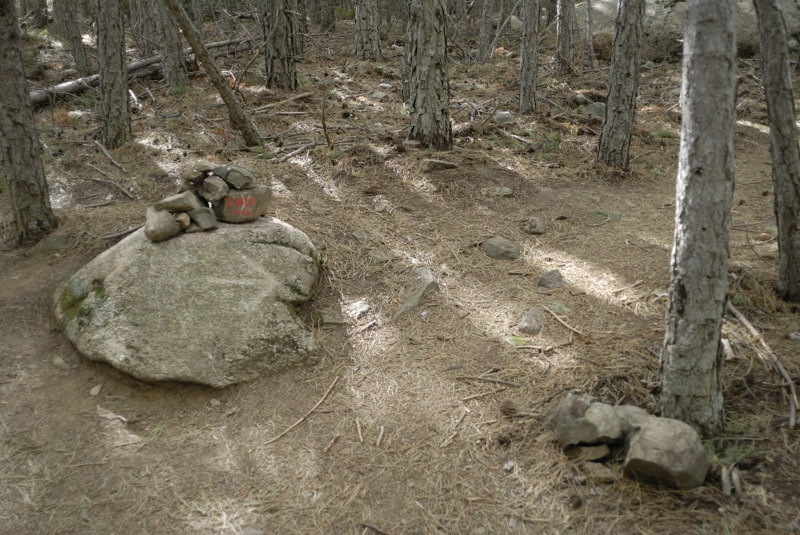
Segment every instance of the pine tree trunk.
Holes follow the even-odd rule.
[[[237,99],[230,86],[220,73],[213,59],[208,52],[201,39],[199,32],[195,29],[181,4],[176,0],[163,0],[189,43],[227,108],[232,124],[242,133],[246,146],[256,146],[261,144],[262,138],[257,128],[246,114],[241,104]]]
[[[592,0],[586,0],[586,43],[585,64],[588,69],[594,69],[596,64],[595,57],[595,52],[593,46],[593,13]]]
[[[493,37],[492,32],[492,22],[491,11],[493,0],[483,0],[482,3],[479,33],[478,52],[477,61],[482,64],[489,59],[492,51],[490,49]]]
[[[562,75],[573,73],[574,53],[574,0],[558,0],[556,8],[557,59],[556,64],[556,73]]]
[[[318,9],[317,11],[319,20],[320,32],[332,32],[335,28],[335,19],[332,2],[331,0],[318,0]]]
[[[15,225],[15,245],[33,245],[58,226],[50,206],[48,189],[40,153],[40,146],[34,118],[29,100],[22,56],[19,46],[20,34],[12,0],[0,0],[0,78],[3,82],[3,90],[0,94],[0,164],[8,184]]]
[[[723,422],[720,337],[726,297],[731,203],[734,180],[735,87],[736,81],[735,0],[708,2],[704,0],[689,0],[683,56],[682,107],[682,127],[677,186],[675,235],[671,261],[671,280],[666,332],[661,364],[662,384],[661,398],[662,416],[686,421],[707,436],[721,430]]]
[[[97,6],[97,43],[101,96],[102,142],[109,149],[117,148],[132,139],[131,120],[128,97],[128,86],[125,51],[125,42],[121,1],[98,1]]]
[[[131,0],[129,3],[131,36],[136,44],[142,57],[149,57],[156,54],[158,49],[159,41],[157,30],[157,10],[153,9],[152,4],[159,0]]]
[[[790,68],[786,26],[781,7],[777,0],[755,0],[760,36],[762,65],[770,129],[770,141],[772,160],[772,172],[775,194],[774,203],[778,232],[779,261],[779,291],[783,298],[789,301],[800,302],[800,153],[795,119],[796,115]]]
[[[155,15],[155,32],[158,42],[158,48],[162,61],[162,70],[165,82],[170,89],[177,90],[185,88],[189,82],[183,50],[182,38],[178,27],[169,10],[162,0],[146,0],[149,7]]]
[[[287,0],[267,0],[268,9],[263,18],[265,43],[266,87],[294,90],[298,84],[296,69],[295,54],[297,47],[294,41],[296,34],[294,25],[295,19],[288,8]]]
[[[449,150],[452,145],[452,134],[449,113],[449,102],[447,70],[446,27],[446,7],[445,0],[412,0],[409,23],[411,39],[407,45],[410,49],[409,57],[409,101],[411,124],[409,138],[434,147],[439,150]]]
[[[608,165],[621,169],[627,169],[630,158],[629,152],[631,136],[633,131],[639,75],[640,47],[643,32],[644,0],[619,0],[613,49],[609,75],[608,90],[604,122],[598,145],[598,160]]]
[[[71,54],[75,62],[77,69],[82,76],[88,75],[90,71],[90,66],[85,47],[83,43],[80,28],[78,21],[78,12],[76,0],[54,0],[53,5],[53,9],[56,31],[59,35],[65,38],[71,49]]]
[[[356,53],[357,57],[363,60],[382,61],[381,51],[379,26],[380,22],[378,6],[377,0],[356,0],[355,7],[356,31]]]
[[[523,114],[536,110],[536,84],[538,64],[538,22],[539,4],[538,0],[524,0],[523,13],[523,30],[521,52],[519,112]]]

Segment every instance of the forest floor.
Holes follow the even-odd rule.
[[[734,349],[724,368],[726,432],[705,442],[716,464],[705,486],[689,492],[670,491],[622,477],[619,456],[605,462],[615,480],[595,481],[581,462],[566,458],[549,432],[548,415],[566,389],[579,388],[608,403],[634,404],[658,413],[659,353],[664,334],[678,152],[680,61],[656,63],[642,73],[631,173],[616,173],[593,163],[600,121],[581,114],[572,98],[577,90],[602,98],[608,66],[557,81],[545,45],[540,76],[541,110],[502,127],[489,120],[494,110],[516,110],[517,58],[501,49],[489,64],[478,65],[454,54],[451,70],[455,150],[439,153],[403,146],[408,118],[399,95],[402,50],[384,42],[386,59],[377,65],[352,58],[352,26],[342,21],[334,35],[310,37],[300,69],[302,85],[295,93],[262,89],[249,54],[220,59],[268,140],[263,151],[244,150],[207,78],[198,75],[184,94],[170,94],[158,80],[136,80],[135,142],[110,153],[122,171],[94,144],[100,128],[94,91],[44,108],[37,114],[53,201],[68,247],[54,251],[4,250],[0,259],[0,533],[52,534],[465,533],[777,533],[800,529],[800,436],[787,428],[787,401],[780,377],[769,368],[757,343],[734,318],[725,319],[724,334]],[[55,325],[49,305],[57,284],[115,241],[101,238],[143,223],[146,205],[177,190],[177,175],[201,160],[252,167],[275,192],[273,215],[306,232],[324,255],[322,284],[303,313],[320,346],[314,365],[221,390],[183,384],[151,385],[80,357]],[[777,263],[768,135],[756,60],[740,60],[736,171],[730,274],[730,295],[797,379],[800,375],[800,342],[788,336],[800,330],[799,309],[775,298]],[[414,312],[393,321],[392,316],[418,284],[414,267],[429,267],[440,283]],[[521,314],[536,304],[558,312],[563,324],[548,314],[543,332],[517,348]],[[489,236],[502,236],[518,243],[524,254],[516,261],[491,260],[476,245]],[[745,493],[728,497],[720,488],[719,469],[736,464],[741,472]],[[558,268],[569,284],[553,291],[536,286],[538,276]],[[422,174],[419,161],[430,156],[455,162],[457,169]],[[50,65],[31,74],[42,84],[60,80],[67,65]],[[0,231],[7,240],[11,229],[7,192],[1,193]],[[307,419],[277,441],[269,441],[306,414],[335,381],[334,389]],[[542,235],[525,234],[520,225],[533,216],[548,226]],[[319,311],[341,310],[342,324],[318,324]],[[481,188],[511,187],[512,197],[486,198]],[[347,314],[361,300],[370,310],[358,319]],[[326,145],[322,109],[333,149]],[[301,92],[308,95],[265,109]]]

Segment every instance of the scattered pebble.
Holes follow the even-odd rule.
[[[555,289],[564,286],[565,282],[563,276],[559,270],[555,269],[548,272],[541,276],[537,283],[538,286],[549,289]]]
[[[519,258],[520,254],[519,248],[513,242],[501,237],[492,237],[483,242],[482,249],[486,255],[494,259],[513,260]]]
[[[534,235],[539,235],[544,234],[546,230],[546,226],[544,222],[540,219],[536,217],[530,217],[523,222],[522,229],[526,233]]]
[[[222,405],[222,403],[219,399],[215,398],[211,398],[209,401],[210,405],[214,407],[218,407]]]
[[[98,396],[101,391],[102,387],[103,386],[99,384],[95,386],[90,390],[89,394],[92,398]]]

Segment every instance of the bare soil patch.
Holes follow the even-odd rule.
[[[493,109],[515,110],[516,58],[502,56],[483,66],[454,59],[451,77],[475,83],[475,90],[452,90],[457,149],[443,155],[403,146],[407,118],[399,97],[400,49],[387,48],[385,64],[373,65],[350,58],[352,28],[342,22],[336,35],[311,38],[301,70],[306,97],[255,115],[259,128],[272,137],[262,153],[245,151],[206,79],[197,77],[185,95],[170,95],[157,81],[134,82],[140,102],[134,126],[136,141],[111,154],[128,172],[115,167],[93,144],[99,127],[92,94],[42,110],[38,115],[57,215],[72,245],[56,252],[4,251],[0,260],[0,533],[468,533],[776,533],[799,521],[800,438],[787,428],[784,391],[746,331],[732,319],[724,325],[736,355],[724,367],[727,432],[707,442],[719,466],[736,464],[743,473],[745,494],[726,497],[713,476],[705,487],[689,492],[667,491],[621,477],[618,461],[607,463],[620,478],[614,483],[593,482],[579,462],[566,459],[548,432],[548,412],[566,389],[580,388],[609,403],[631,403],[658,412],[659,350],[663,338],[678,139],[650,135],[657,131],[679,132],[679,65],[665,62],[644,73],[631,173],[620,175],[593,163],[598,125],[571,110],[572,90],[598,90],[606,70],[556,82],[545,63],[542,74],[542,111],[502,128],[484,120]],[[200,159],[245,164],[275,189],[274,215],[305,231],[325,255],[323,279],[314,300],[302,313],[320,341],[318,364],[219,391],[188,385],[149,385],[80,358],[52,322],[49,303],[56,284],[114,241],[102,237],[142,223],[147,204],[175,190],[179,170]],[[738,129],[731,293],[795,377],[800,376],[800,343],[787,335],[800,330],[797,308],[775,299],[777,263],[767,134],[757,128],[765,119],[754,65],[742,62],[740,118],[756,124]],[[508,343],[524,311],[536,304],[558,312],[565,325],[548,315],[544,331],[522,349]],[[415,287],[414,267],[429,267],[440,283],[415,311],[395,321],[392,316]],[[476,245],[492,235],[519,243],[523,256],[512,262],[489,259]],[[251,110],[292,96],[245,78],[239,88]],[[535,286],[539,275],[559,268],[569,284],[553,291]],[[458,163],[458,169],[422,174],[418,161],[433,156]],[[535,236],[523,233],[521,223],[533,215],[547,222],[547,233]],[[276,441],[271,441],[309,411],[338,377],[328,397],[305,421]],[[479,191],[492,185],[512,188],[513,197],[490,199]],[[342,325],[320,324],[321,311],[341,311]],[[235,77],[251,57],[221,60]],[[348,307],[364,299],[371,307],[362,317],[348,316]],[[371,98],[380,82],[393,84],[384,100]],[[326,146],[322,130],[322,105],[333,148]],[[368,255],[375,249],[392,259],[381,263]],[[9,232],[9,211],[3,210],[1,233]]]

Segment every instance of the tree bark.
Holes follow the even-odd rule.
[[[108,149],[116,149],[132,139],[131,120],[128,96],[128,84],[125,53],[125,43],[121,2],[116,0],[97,2],[97,44],[101,95],[102,141]]]
[[[185,89],[189,82],[180,31],[167,6],[160,0],[146,0],[150,7],[156,15],[156,23],[155,34],[158,39],[158,48],[162,61],[162,70],[166,84],[170,89],[175,90]]]
[[[382,61],[380,41],[380,32],[379,30],[380,20],[377,0],[356,0],[355,7],[356,31],[356,53],[357,57],[363,60]]]
[[[261,144],[262,138],[256,126],[247,116],[243,107],[236,97],[227,81],[223,78],[214,61],[203,44],[199,33],[194,27],[182,6],[177,0],[163,0],[169,9],[195,53],[226,106],[232,123],[242,133],[246,146],[256,146]]]
[[[609,76],[608,91],[603,128],[599,139],[597,156],[599,161],[619,169],[627,169],[630,159],[630,142],[634,124],[639,75],[640,51],[643,29],[643,21],[645,4],[645,0],[619,0],[613,49]]]
[[[40,153],[40,146],[33,113],[28,99],[23,60],[19,46],[20,34],[12,0],[0,0],[0,78],[3,82],[3,90],[0,94],[0,161],[8,184],[15,225],[15,245],[33,245],[58,226],[50,205],[48,189]]]
[[[335,19],[333,7],[331,0],[318,0],[317,13],[319,21],[320,31],[324,33],[333,31],[335,28]]]
[[[778,231],[779,263],[779,291],[782,297],[789,301],[800,302],[800,153],[795,120],[796,114],[790,69],[786,25],[780,4],[775,0],[755,0],[759,31],[763,73],[770,129],[770,141],[774,190],[774,208]]]
[[[573,29],[574,17],[574,0],[557,0],[556,15],[557,51],[556,73],[562,75],[574,73],[573,65],[574,61],[574,34]]]
[[[523,8],[523,29],[521,53],[519,112],[525,114],[534,111],[536,107],[536,84],[538,64],[538,24],[539,4],[538,0],[525,0]]]
[[[84,46],[77,15],[78,14],[77,3],[75,0],[54,0],[53,5],[53,11],[55,23],[56,33],[66,39],[71,50],[71,54],[75,62],[77,69],[82,76],[86,76],[90,71],[90,66],[85,46]]]
[[[493,0],[483,0],[481,11],[479,31],[478,54],[477,61],[482,64],[489,59],[492,51],[490,49],[493,37],[492,32],[492,22],[491,11]]]
[[[593,13],[592,0],[586,0],[586,43],[585,64],[587,68],[594,69],[596,64],[594,48],[593,47]]]
[[[294,90],[298,85],[295,56],[297,49],[295,42],[296,32],[294,17],[288,8],[287,0],[266,0],[267,10],[263,17],[265,45],[266,87]]]
[[[434,147],[439,150],[449,150],[452,146],[452,133],[449,112],[449,90],[447,74],[446,21],[446,9],[445,0],[412,0],[411,4],[409,25],[411,40],[406,44],[409,49],[409,101],[411,125],[409,138]]]
[[[662,384],[661,398],[662,416],[685,421],[707,436],[719,431],[723,424],[723,402],[720,375],[722,362],[720,345],[721,329],[726,297],[731,204],[734,180],[735,87],[736,81],[735,0],[706,1],[689,0],[683,53],[682,110],[682,126],[676,201],[676,226],[671,261],[671,280],[666,332],[661,364]]]

